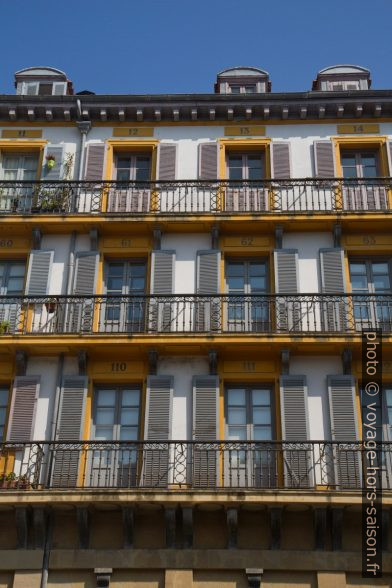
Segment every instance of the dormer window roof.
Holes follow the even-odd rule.
[[[316,80],[313,81],[312,90],[317,91],[340,91],[363,90],[369,89],[371,85],[370,72],[369,70],[360,66],[350,65],[336,65],[324,69],[318,72]]]
[[[73,94],[72,82],[68,80],[66,74],[62,71],[51,67],[41,66],[39,67],[32,67],[21,70],[15,73],[15,81],[16,93],[20,95],[42,95],[46,96],[57,95],[68,95]]]
[[[271,92],[271,85],[268,72],[254,67],[234,67],[218,73],[217,77],[217,81],[215,85],[215,93],[226,94],[249,94]]]

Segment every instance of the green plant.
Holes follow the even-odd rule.
[[[63,167],[64,173],[64,180],[69,181],[72,179],[72,175],[74,160],[75,154],[73,153],[67,153],[64,159]]]
[[[2,320],[0,324],[0,334],[5,334],[9,332],[10,324],[11,323],[7,320]]]

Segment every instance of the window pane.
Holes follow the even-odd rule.
[[[111,275],[108,279],[108,290],[114,291],[119,291],[121,292],[123,284],[123,282],[122,277],[111,277]]]
[[[138,432],[137,428],[133,427],[122,427],[120,433],[120,440],[123,441],[137,441],[138,439]]]
[[[122,157],[117,159],[117,168],[120,168],[125,169],[125,168],[129,169],[131,166],[131,161],[130,157]]]
[[[387,389],[386,392],[386,398],[387,406],[388,406],[392,407],[392,389]]]
[[[235,408],[229,407],[228,412],[228,424],[232,424],[237,425],[242,424],[246,424],[246,409],[244,408]]]
[[[271,417],[270,408],[265,407],[267,408],[254,408],[253,411],[253,423],[256,425],[270,425],[271,423]]]
[[[227,267],[227,272],[229,276],[244,276],[245,272],[245,264],[243,263],[229,263]]]
[[[368,284],[366,276],[355,276],[355,275],[351,277],[352,288],[355,289],[367,290],[368,286]]]
[[[6,416],[6,408],[0,407],[0,425],[4,425],[5,424]]]
[[[114,423],[114,410],[111,408],[99,408],[97,409],[96,420],[96,424],[99,425],[113,425]]]
[[[242,167],[240,168],[231,168],[230,166],[229,171],[229,180],[242,180],[243,178],[243,172]]]
[[[255,93],[256,91],[256,86],[254,85],[246,85],[245,88],[245,93],[249,94],[250,93]]]
[[[366,275],[366,265],[363,263],[350,262],[350,273],[353,274],[362,274]]]
[[[113,431],[112,427],[96,427],[95,432],[95,439],[99,441],[102,440],[112,440],[113,438]],[[98,457],[98,461],[99,459],[99,454],[100,452],[97,453]]]
[[[392,424],[392,408],[388,408],[388,422],[391,426]]]
[[[98,406],[114,406],[115,404],[115,390],[99,390],[98,393],[98,403],[97,401]]]
[[[266,291],[266,278],[264,277],[258,277],[254,276],[249,278],[250,285],[251,289],[252,292],[256,290]]]
[[[138,408],[124,408],[121,410],[120,419],[120,424],[123,425],[137,425],[138,423],[138,418],[139,412]]]
[[[236,86],[232,85],[234,86],[230,86],[231,93],[234,94],[240,94],[240,86]]]
[[[229,291],[240,290],[238,291],[243,291],[244,289],[244,285],[245,283],[244,278],[240,277],[229,277],[228,280],[227,279]]]
[[[390,284],[389,277],[387,276],[374,276],[373,280],[374,286],[376,291],[385,290],[389,290],[390,288]]]
[[[22,292],[23,290],[24,282],[24,278],[9,278],[7,286],[8,290],[8,293],[12,293],[11,292],[15,293]]]
[[[261,390],[253,390],[252,393],[252,397],[253,405],[260,405],[269,406],[270,404],[270,390],[265,390],[259,389]]]
[[[15,277],[24,277],[25,270],[25,266],[22,264],[14,264],[10,266],[10,276]]]
[[[229,389],[228,392],[228,402],[229,406],[245,406],[245,390],[243,389]]]
[[[272,439],[272,432],[271,427],[266,426],[262,427],[263,426],[256,426],[258,427],[254,427],[253,434],[253,436],[254,440],[261,441],[268,441]]]
[[[246,440],[246,428],[244,427],[240,427],[230,426],[228,430],[228,434],[229,440],[236,441],[242,441]]]
[[[384,274],[388,275],[388,264],[386,263],[373,262],[372,265],[372,270],[374,274]]]
[[[8,389],[0,389],[0,406],[7,406],[8,400],[8,396],[9,392]]]
[[[110,263],[109,266],[109,275],[112,276],[121,276],[122,278],[124,268],[124,264],[122,263]]]
[[[252,261],[249,265],[250,269],[250,275],[252,276],[261,275],[265,275],[266,273],[266,265],[263,263],[254,263]]]
[[[140,394],[139,390],[123,390],[122,395],[122,406],[138,406],[139,404],[139,398]]]
[[[144,277],[146,272],[146,266],[143,264],[132,264],[130,267],[130,275],[133,277]]]
[[[355,167],[356,165],[356,160],[354,155],[346,154],[342,154],[341,159],[343,167],[344,166],[348,166]]]

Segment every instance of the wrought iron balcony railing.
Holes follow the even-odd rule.
[[[81,335],[102,334],[106,335],[133,334],[205,334],[288,334],[299,335],[348,334],[358,332],[365,328],[379,328],[387,332],[392,332],[392,294],[306,294],[286,295],[275,294],[271,295],[182,295],[160,296],[147,295],[133,296],[83,296],[18,297],[0,296],[0,335]]]
[[[321,486],[329,490],[360,490],[363,485],[362,469],[365,456],[362,442],[305,441],[202,441],[68,441],[64,442],[38,442],[6,443],[0,444],[0,490],[90,489],[155,489],[216,489],[221,490],[256,489],[306,489],[315,490]],[[376,452],[380,487],[392,490],[392,442],[380,443]]]
[[[252,213],[269,214],[313,213],[317,214],[391,211],[390,194],[392,187],[392,178],[352,179],[299,179],[251,181],[229,181],[219,180],[203,181],[193,180],[137,182],[120,182],[108,181],[92,182],[60,181],[56,182],[44,181],[0,181],[0,214],[63,214],[67,215],[76,214],[142,215],[149,214],[248,214]]]

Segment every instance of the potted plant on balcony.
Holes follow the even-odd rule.
[[[56,300],[54,299],[49,299],[46,303],[45,301],[45,306],[48,313],[48,314],[52,314],[55,312],[56,306]]]
[[[11,472],[7,474],[3,472],[0,476],[0,487],[1,489],[5,489],[14,488],[16,484],[16,476],[14,472]]]
[[[46,165],[49,170],[54,168],[53,167],[55,166],[56,160],[54,155],[50,154],[49,153],[46,157]]]
[[[7,320],[3,320],[0,324],[0,334],[8,334],[10,331],[10,322]]]
[[[23,490],[30,489],[31,487],[31,485],[29,479],[27,475],[22,475],[15,479],[15,487],[18,489]]]

